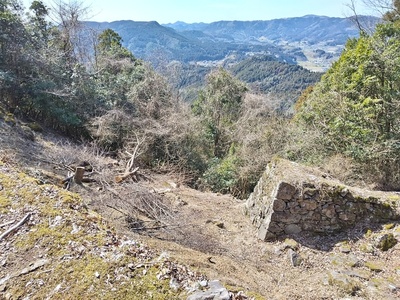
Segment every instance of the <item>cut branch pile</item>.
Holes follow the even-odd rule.
[[[172,209],[163,195],[151,192],[141,186],[131,184],[127,190],[123,191],[117,191],[110,188],[106,189],[111,192],[113,196],[117,196],[117,198],[113,197],[113,201],[109,201],[107,207],[111,208],[120,213],[124,216],[129,228],[136,231],[155,230],[162,229],[175,226],[176,225],[171,225],[174,220]]]
[[[140,155],[139,150],[140,146],[142,145],[145,140],[144,137],[141,141],[136,135],[136,144],[133,153],[128,152],[130,151],[125,151],[125,153],[129,155],[129,159],[127,163],[126,162],[126,167],[124,173],[120,174],[115,177],[115,182],[120,183],[127,179],[128,178],[132,178],[136,183],[139,179],[139,175],[141,175],[137,172],[139,171],[139,167],[134,167],[135,159]]]

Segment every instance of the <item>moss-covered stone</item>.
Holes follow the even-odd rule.
[[[339,272],[333,271],[332,271],[328,273],[328,283],[341,289],[347,294],[353,295],[356,291],[361,290],[362,284],[358,279],[350,277],[350,276]]]
[[[7,112],[9,113],[6,113],[4,117],[4,121],[9,125],[13,125],[12,126],[16,125],[16,123],[15,116],[11,113]]]
[[[383,227],[385,230],[389,230],[394,228],[395,225],[392,223],[388,224],[383,225]]]
[[[372,253],[374,252],[374,248],[372,244],[368,243],[362,243],[361,245],[360,243],[359,249],[361,252],[366,253]]]
[[[338,247],[339,251],[343,253],[350,253],[351,251],[351,247],[349,243],[347,242],[349,241],[343,241],[338,243],[334,246]]]
[[[341,254],[332,254],[330,258],[333,266],[348,267],[356,267],[360,265],[361,263],[359,259],[354,255],[350,254],[349,255]]]
[[[370,270],[375,272],[379,272],[383,271],[384,267],[383,266],[384,264],[380,262],[367,261],[366,263],[365,261],[365,267],[369,268]]]
[[[386,251],[393,247],[397,244],[397,241],[392,233],[388,233],[378,237],[377,240],[376,247],[381,250],[384,251]]]
[[[43,130],[43,128],[36,122],[30,122],[32,123],[28,123],[27,126],[32,130],[36,132],[42,132]]]
[[[284,243],[287,248],[292,248],[290,249],[297,250],[299,247],[299,245],[294,239],[286,238],[284,242]]]
[[[371,236],[373,232],[372,231],[371,229],[367,229],[366,234],[365,232],[365,237],[367,237],[367,238]]]

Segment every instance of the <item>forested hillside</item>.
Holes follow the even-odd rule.
[[[231,67],[230,69],[235,76],[244,82],[248,83],[253,90],[268,94],[279,99],[279,107],[276,108],[284,112],[290,110],[292,106],[300,96],[305,89],[313,85],[320,80],[322,73],[312,72],[297,65],[291,65],[277,60],[270,56],[253,56],[252,58],[246,59]]]
[[[204,114],[177,99],[176,93],[167,85],[166,80],[144,61],[136,58],[128,49],[122,46],[122,38],[114,31],[109,28],[98,34],[83,25],[78,19],[86,13],[86,8],[78,3],[60,3],[50,11],[41,1],[33,1],[27,16],[17,1],[1,0],[1,22],[3,33],[0,37],[1,55],[0,59],[1,107],[13,117],[23,118],[29,127],[52,129],[85,143],[93,143],[105,152],[129,152],[136,148],[141,155],[137,163],[144,166],[170,165],[171,169],[187,174],[187,181],[194,185],[209,186],[217,190],[229,191],[238,183],[239,163],[238,151],[243,147],[239,136],[247,136],[247,130],[253,130],[245,113],[252,114],[252,104],[268,111],[267,100],[245,95],[246,86],[223,69],[216,69],[209,76],[207,83],[197,102]],[[252,179],[248,181],[246,173],[242,172],[245,194],[259,175],[255,172]],[[205,171],[211,179],[198,180]],[[249,110],[244,106],[249,102]],[[244,124],[238,127],[238,121]]]
[[[370,35],[364,32],[359,39],[350,39],[347,43],[344,51],[340,58],[322,78],[321,82],[297,104],[298,112],[294,121],[306,131],[312,133],[316,140],[310,144],[318,145],[318,149],[301,149],[292,156],[293,159],[309,160],[316,163],[339,156],[351,162],[350,172],[355,177],[364,178],[375,183],[378,188],[398,190],[400,170],[399,151],[400,131],[399,114],[400,104],[399,100],[400,90],[399,80],[400,72],[400,24],[399,19],[400,1],[393,1],[393,10],[385,14],[385,23],[378,25],[374,33]]]
[[[141,155],[138,163],[148,167],[167,166],[183,173],[193,186],[231,193],[243,197],[250,192],[267,161],[275,154],[306,162],[329,166],[332,159],[342,159],[352,180],[361,180],[396,188],[398,145],[397,97],[398,93],[398,24],[396,11],[386,15],[386,22],[378,26],[374,34],[363,32],[361,37],[350,39],[341,57],[313,88],[320,75],[266,56],[254,56],[238,64],[229,64],[211,69],[203,67],[204,83],[199,85],[198,75],[186,76],[181,72],[185,67],[176,62],[171,63],[164,74],[170,74],[166,80],[145,61],[137,58],[122,44],[122,37],[110,28],[98,33],[78,20],[87,10],[79,3],[61,3],[50,11],[41,1],[34,1],[27,15],[17,1],[1,0],[1,26],[3,33],[0,37],[1,55],[0,59],[1,106],[13,115],[65,134],[76,140],[93,143],[105,151],[128,151],[137,148]],[[182,85],[197,85],[193,103],[184,103]],[[293,118],[281,116],[282,108],[287,109],[303,91],[296,105],[297,112]],[[155,23],[149,23],[148,26],[176,33]],[[176,87],[167,84],[173,79],[181,84]]]

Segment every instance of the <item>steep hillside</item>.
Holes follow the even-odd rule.
[[[169,231],[169,228],[179,228],[187,225],[177,222],[176,207],[165,194],[165,181],[161,181],[153,174],[141,171],[140,183],[130,180],[117,184],[114,177],[121,172],[123,161],[108,157],[97,148],[81,144],[76,144],[34,123],[25,123],[5,111],[0,104],[0,299],[146,299],[186,299],[191,295],[207,295],[214,292],[222,293],[234,299],[257,299],[246,295],[239,286],[227,289],[222,286],[228,284],[218,273],[208,274],[213,277],[207,277],[206,270],[197,265],[192,265],[182,257],[173,257],[163,245],[151,240],[145,243],[146,236]],[[74,170],[82,159],[89,167],[85,172],[84,183],[78,184],[73,179]]]
[[[243,202],[230,196],[193,190],[181,183],[179,174],[167,173],[142,172],[141,181],[130,179],[118,184],[113,178],[125,168],[126,161],[108,158],[94,147],[73,143],[48,131],[34,132],[28,128],[39,128],[28,123],[24,124],[9,114],[0,121],[0,298],[65,299],[91,298],[96,299],[188,299],[188,292],[198,289],[207,289],[208,280],[218,280],[231,291],[230,299],[398,299],[400,291],[399,273],[400,263],[398,257],[400,243],[385,251],[376,248],[376,237],[399,237],[400,227],[396,222],[373,227],[363,224],[333,235],[307,235],[267,242],[259,241],[249,217],[243,214]],[[67,192],[60,183],[69,169],[83,159],[93,167],[87,174],[87,180],[80,185],[72,182]]]
[[[10,117],[6,122],[0,120],[0,299],[168,299],[185,299],[189,291],[194,291],[200,286],[199,282],[206,280],[204,276],[170,260],[166,254],[148,247],[132,236],[128,236],[115,230],[115,223],[93,210],[98,206],[89,195],[98,195],[99,184],[75,185],[71,188],[74,192],[63,189],[60,174],[67,172],[62,158],[68,159],[71,144],[61,138],[46,134],[33,133]],[[100,158],[90,155],[90,161],[100,167]],[[103,164],[108,160],[103,157]],[[30,132],[29,139],[26,132]]]

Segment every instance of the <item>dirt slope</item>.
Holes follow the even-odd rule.
[[[93,149],[63,141],[55,136],[35,132],[35,141],[28,140],[25,132],[4,124],[0,127],[0,153],[2,160],[16,165],[30,175],[44,182],[57,184],[60,178],[65,177],[67,170],[62,168],[83,158],[94,166],[94,182],[71,188],[82,196],[87,206],[96,211],[114,227],[117,233],[144,242],[159,253],[167,252],[171,258],[205,275],[210,279],[219,279],[232,290],[241,290],[260,299],[396,299],[400,297],[400,272],[399,243],[385,252],[376,248],[376,240],[385,233],[400,238],[400,224],[384,224],[378,228],[369,228],[367,224],[361,224],[349,232],[344,232],[336,236],[298,236],[295,241],[290,239],[267,243],[256,240],[256,230],[242,211],[243,202],[230,196],[197,191],[180,184],[179,177],[173,174],[162,174],[146,173],[147,180],[136,182],[130,180],[116,185],[112,179],[124,166],[124,162],[105,158]],[[144,204],[149,205],[154,215],[140,213],[146,208]]]
[[[171,188],[166,195],[172,199],[177,214],[175,222],[181,226],[154,233],[146,239],[149,244],[166,250],[175,258],[195,268],[213,278],[218,278],[231,286],[257,292],[267,299],[362,299],[396,299],[400,294],[398,289],[400,276],[399,244],[388,251],[380,251],[375,248],[366,250],[364,248],[373,244],[373,237],[368,235],[368,228],[365,224],[336,236],[312,236],[306,235],[296,237],[297,242],[292,239],[286,239],[272,243],[268,243],[257,240],[255,228],[251,225],[248,217],[244,216],[242,209],[243,202],[226,195],[199,192],[186,187]],[[377,236],[381,232],[392,232],[399,231],[398,225],[392,224],[385,227],[392,229],[375,228]],[[293,266],[292,261],[288,256],[294,252],[301,258],[300,266]],[[364,265],[372,262],[382,266],[383,271],[373,271]],[[171,179],[160,175],[156,181],[164,184],[164,188]],[[164,190],[162,184],[158,190]]]

